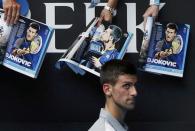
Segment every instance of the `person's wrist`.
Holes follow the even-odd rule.
[[[107,5],[104,6],[104,9],[108,11],[113,15],[111,16],[116,16],[117,12],[117,10],[107,4]]]

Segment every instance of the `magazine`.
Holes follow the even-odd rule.
[[[103,22],[102,24],[98,24],[98,19],[100,18],[94,18],[87,27],[86,31],[80,34],[77,38],[73,43],[66,53],[63,54],[63,55],[58,61],[56,65],[59,69],[66,65],[72,69],[75,73],[83,75],[87,72],[86,71],[91,73],[97,76],[100,76],[100,70],[102,65],[106,62],[113,59],[122,59],[126,52],[128,46],[132,37],[132,33],[123,33],[121,28],[115,25],[111,25],[111,24],[107,22]]]
[[[3,11],[0,11],[0,63],[6,67],[31,77],[36,78],[38,74],[47,50],[51,37],[52,37],[53,29],[43,23],[30,19],[20,16],[19,20],[16,24],[12,25],[7,25],[4,20],[4,15]]]
[[[152,17],[148,17],[143,38],[141,49],[140,51],[139,64],[141,70],[153,73],[162,74],[179,77],[183,77],[185,62],[186,55],[187,51],[188,41],[189,37],[190,25],[186,24],[179,23],[167,22],[162,23],[156,22],[154,23]]]

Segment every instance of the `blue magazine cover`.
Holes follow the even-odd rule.
[[[189,37],[190,25],[186,24],[181,24],[170,22],[162,23],[156,23],[153,25],[149,41],[146,47],[148,48],[143,51],[144,47],[142,44],[142,48],[140,52],[140,57],[139,61],[141,64],[141,69],[145,71],[154,73],[161,74],[169,75],[179,77],[183,77],[185,62],[186,55],[187,51],[188,41]]]
[[[37,77],[44,58],[53,33],[53,29],[43,23],[30,19],[21,16],[18,22],[12,27],[8,42],[7,41],[7,46],[3,62],[3,65],[9,68],[33,78]]]
[[[132,37],[133,34],[129,32],[128,33],[124,33],[121,28],[116,25],[113,25],[108,22],[104,22],[100,24],[98,24],[98,19],[100,18],[94,18],[88,26],[85,32],[81,33],[73,43],[71,47],[68,50],[59,60],[56,64],[58,68],[62,68],[65,64],[66,65],[71,68],[74,72],[78,74],[83,75],[87,72],[86,71],[91,73],[97,76],[100,76],[100,70],[102,65],[106,62],[113,59],[121,59],[123,58],[125,54]]]

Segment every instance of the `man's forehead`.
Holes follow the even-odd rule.
[[[35,32],[38,30],[31,27],[29,27],[28,30]]]
[[[175,32],[175,29],[167,28],[167,31],[171,32]]]
[[[137,79],[138,79],[136,74],[122,74],[124,75],[119,75],[118,80],[123,81],[131,81],[129,82],[133,81],[137,81]]]

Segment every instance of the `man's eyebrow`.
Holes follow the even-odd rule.
[[[124,81],[121,83],[126,84],[134,84],[134,82],[128,81]],[[135,81],[135,83],[136,83],[136,82]]]

